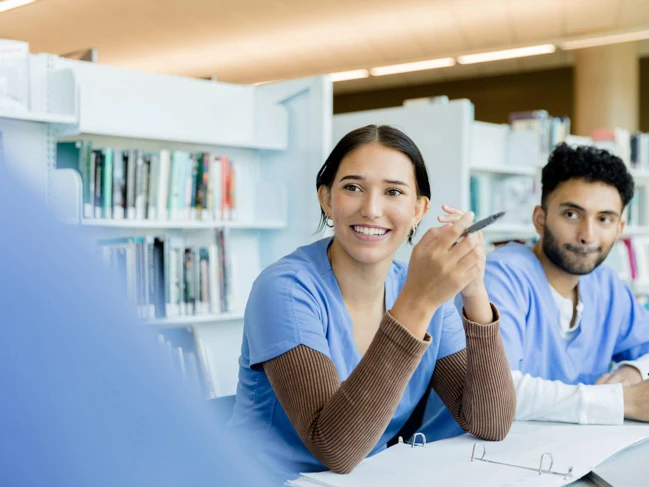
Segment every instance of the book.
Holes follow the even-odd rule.
[[[102,218],[103,210],[103,175],[104,159],[102,151],[97,150],[93,152],[95,158],[94,195],[94,217],[99,219]]]
[[[103,163],[102,182],[103,186],[102,190],[103,204],[102,214],[103,218],[109,219],[112,218],[112,213],[113,203],[112,205],[113,190],[112,186],[113,180],[113,149],[107,148],[102,150],[103,158]]]
[[[136,218],[135,203],[136,179],[137,152],[133,150],[129,150],[126,162],[126,211],[127,219],[132,220]]]
[[[125,219],[126,197],[126,184],[124,157],[122,150],[115,150],[113,154],[113,210],[112,215],[113,219],[120,220]]]

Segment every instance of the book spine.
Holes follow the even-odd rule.
[[[160,153],[160,163],[157,192],[157,215],[159,220],[167,220],[168,216],[167,205],[168,205],[169,187],[171,164],[171,153],[167,150],[162,150]]]
[[[103,209],[102,214],[104,218],[108,219],[112,218],[112,197],[113,191],[112,187],[113,177],[113,150],[109,148],[103,150],[104,159],[103,160],[104,165],[102,179],[103,177],[103,187],[102,191],[103,201]]]
[[[145,217],[145,203],[146,199],[144,189],[144,181],[145,177],[144,170],[144,159],[141,151],[137,151],[136,159],[135,178],[135,220],[143,220]]]
[[[137,163],[136,159],[137,155],[135,150],[128,151],[127,166],[127,177],[126,184],[127,188],[126,195],[126,201],[127,219],[132,220],[136,218],[135,205],[136,163]]]
[[[115,149],[113,157],[113,219],[120,220],[124,219],[125,215],[125,184],[124,163],[123,152]]]
[[[159,178],[159,156],[153,154],[149,156],[149,176],[148,191],[147,214],[147,219],[154,220],[158,219],[157,208],[158,178]]]
[[[103,202],[102,186],[103,160],[103,155],[101,151],[95,151],[95,191],[94,214],[95,218],[99,219],[102,218]]]

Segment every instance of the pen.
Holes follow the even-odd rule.
[[[480,230],[502,218],[507,212],[503,211],[494,214],[473,224],[469,227],[461,234],[459,238],[461,238],[469,234]]]

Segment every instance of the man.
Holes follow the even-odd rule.
[[[624,230],[623,211],[633,197],[634,183],[623,162],[608,152],[587,146],[575,148],[562,144],[555,149],[542,173],[542,204],[534,209],[533,222],[541,239],[531,248],[511,243],[488,254],[485,282],[491,300],[501,312],[501,331],[517,390],[517,419],[559,421],[587,424],[619,424],[626,418],[649,421],[649,334],[649,312],[637,303],[632,292],[617,276],[613,269],[600,265]]]

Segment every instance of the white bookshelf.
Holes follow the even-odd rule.
[[[242,320],[244,316],[244,312],[229,312],[229,313],[182,316],[166,318],[143,320],[143,324],[165,328],[180,327],[184,327],[198,325],[213,324],[234,321],[238,321]]]
[[[649,236],[649,227],[629,225],[625,229],[622,237],[632,237]]]
[[[220,228],[248,230],[279,230],[287,228],[288,224],[285,220],[242,221],[238,220],[186,221],[162,220],[122,220],[100,219],[81,219],[81,225],[89,227],[112,228],[116,229],[169,230],[208,230]]]
[[[493,164],[495,165],[483,166],[471,166],[470,170],[472,174],[504,175],[524,176],[537,177],[540,171],[540,167],[524,166],[516,166],[504,164]]]
[[[646,170],[630,169],[630,171],[635,181],[637,182],[646,184],[649,183],[649,170]]]
[[[69,115],[52,113],[23,111],[6,111],[0,110],[0,119],[48,124],[63,125],[76,125],[78,121],[76,115]]]
[[[510,235],[522,238],[531,238],[537,235],[535,228],[532,224],[527,225],[525,224],[500,224],[496,223],[483,229],[483,234],[488,235]]]
[[[213,229],[223,229],[232,261],[231,271],[237,299],[231,310],[243,310],[253,281],[264,267],[314,239],[320,213],[314,184],[316,176],[330,149],[332,102],[332,88],[327,76],[256,86],[246,86],[140,72],[61,58],[51,55],[32,55],[30,59],[30,111],[0,112],[0,129],[2,133],[5,159],[34,190],[48,201],[63,221],[78,226],[84,238],[90,241],[128,236],[181,236],[192,246],[213,240]],[[83,219],[82,182],[76,167],[57,168],[56,141],[90,140],[95,148],[139,149],[149,152],[165,149],[192,152],[207,152],[229,157],[236,165],[236,219],[224,221],[149,221]],[[236,386],[243,322],[243,311],[183,316],[141,321],[142,325],[166,328],[191,326],[209,350],[209,364],[222,394],[234,394]]]
[[[52,187],[52,170],[55,164],[55,144],[57,134],[74,129],[78,122],[78,88],[73,74],[70,70],[55,67],[53,62],[54,56],[43,54],[29,56],[29,96],[27,108],[20,110],[0,110],[0,132],[2,137],[3,155],[6,164],[38,198],[51,202],[56,198],[56,192]]]

